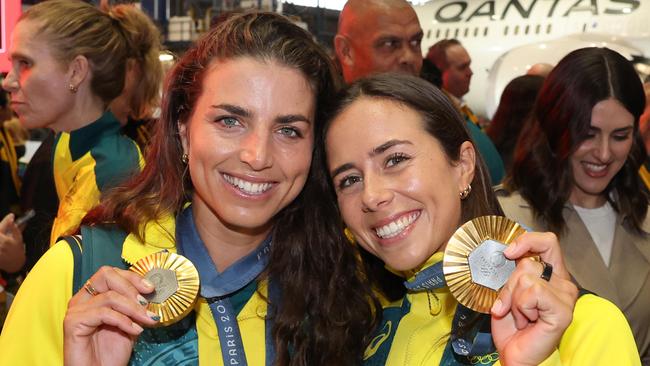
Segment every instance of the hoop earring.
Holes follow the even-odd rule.
[[[466,188],[462,191],[459,194],[461,200],[465,200],[469,195],[470,194],[472,189],[471,184],[468,184],[467,188]]]
[[[189,160],[189,158],[188,154],[184,153],[183,153],[181,157],[181,160],[183,164],[188,164]]]
[[[69,91],[73,94],[74,94],[78,91],[78,87],[74,85],[71,82],[68,87]]]
[[[344,230],[344,233],[347,239],[350,244],[354,245],[357,243],[356,239],[354,235],[348,227],[347,226]]]

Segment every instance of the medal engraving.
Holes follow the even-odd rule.
[[[515,262],[506,258],[503,253],[507,246],[491,239],[485,241],[470,253],[468,258],[470,271],[473,282],[491,289],[497,291],[505,284],[510,275],[515,269]]]
[[[148,301],[147,310],[159,316],[160,320],[156,326],[165,326],[177,322],[191,312],[197,299],[200,285],[198,272],[190,260],[180,255],[166,251],[161,251],[142,258],[133,265],[129,269],[151,282],[156,289],[152,294],[142,294]]]
[[[154,268],[145,274],[144,278],[150,281],[155,286],[155,291],[150,294],[143,296],[150,302],[161,304],[173,295],[179,288],[175,272],[171,270],[159,268]]]
[[[443,261],[443,271],[446,282],[453,296],[464,306],[478,312],[488,314],[501,289],[515,268],[515,262],[507,259],[503,254],[508,245],[527,230],[513,221],[501,216],[483,216],[475,218],[459,227],[446,246]]]

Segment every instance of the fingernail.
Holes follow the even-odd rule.
[[[501,300],[499,299],[497,299],[494,303],[491,309],[492,314],[493,313],[500,314],[500,312],[502,308],[503,305]]]
[[[504,254],[508,255],[512,254],[517,246],[517,242],[515,241],[513,241],[513,242],[509,244],[504,252]]]
[[[158,315],[150,311],[146,311],[147,315],[148,316],[153,320],[157,322],[160,321],[161,317]]]
[[[154,288],[153,282],[152,284],[149,280],[146,279],[143,279],[142,282],[144,286],[150,288]]]
[[[137,297],[137,301],[138,301],[140,305],[145,306],[149,303],[148,302],[142,295],[138,294]]]
[[[133,328],[139,332],[137,333],[141,333],[143,330],[143,328],[138,324],[134,322],[133,321],[132,326]]]

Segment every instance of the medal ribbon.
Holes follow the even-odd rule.
[[[193,218],[191,206],[187,206],[177,217],[176,235],[178,251],[194,263],[198,271],[200,279],[200,295],[207,299],[217,328],[224,365],[247,365],[246,358],[235,312],[230,301],[229,296],[238,291],[257,278],[266,267],[270,251],[271,237],[266,238],[255,251],[242,258],[221,273],[217,271],[205,246],[198,234]],[[266,342],[267,350],[267,365],[273,358],[274,353],[271,343],[268,338],[269,330],[266,330],[267,338]],[[268,320],[265,328],[270,328]],[[270,292],[272,286],[268,286]],[[275,297],[272,293],[269,297]]]
[[[457,329],[465,327],[468,320],[474,317],[475,312],[459,304],[458,304],[452,325],[451,347],[456,355],[463,357],[468,357],[484,355],[495,352],[495,347],[493,343],[490,331],[490,319],[489,315],[480,314],[482,315],[472,328],[461,337],[456,334]],[[404,282],[405,287],[410,291],[417,292],[437,289],[442,288],[447,286],[444,276],[442,261],[424,269],[415,275],[413,280]],[[443,360],[440,364],[455,364],[449,361],[455,358],[449,351],[448,346],[443,356]]]

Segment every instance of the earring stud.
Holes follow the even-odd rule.
[[[471,184],[468,184],[467,188],[466,188],[462,191],[459,194],[461,200],[462,200],[466,199],[469,195],[472,189]]]

